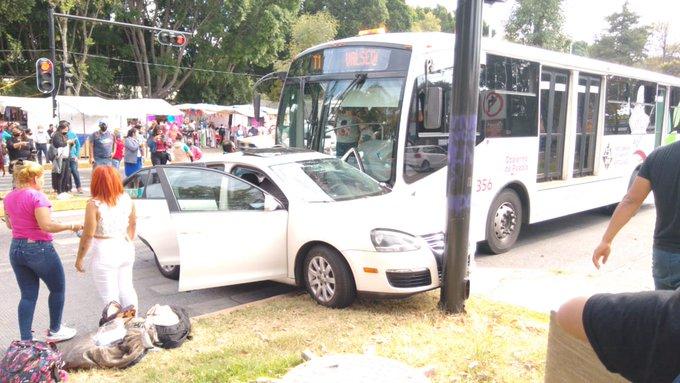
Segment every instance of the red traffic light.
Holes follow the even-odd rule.
[[[54,68],[52,61],[46,58],[39,58],[36,62],[36,78],[37,86],[38,90],[42,93],[52,93],[55,87]]]
[[[157,39],[160,44],[166,45],[177,46],[182,47],[186,45],[188,41],[187,37],[183,34],[179,33],[175,33],[170,31],[162,31],[157,34]]]
[[[39,68],[42,73],[50,72],[52,69],[52,64],[50,60],[45,59],[41,59],[40,61],[39,59]]]

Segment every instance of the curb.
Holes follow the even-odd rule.
[[[60,211],[77,210],[82,210],[86,208],[87,202],[90,198],[74,198],[67,200],[49,200],[52,204],[52,212]],[[4,206],[1,200],[0,202],[0,218],[5,216]]]
[[[91,168],[91,164],[86,160],[79,160],[78,163],[78,169],[87,169]],[[53,169],[51,163],[43,163],[43,169],[46,171]],[[152,163],[150,159],[145,158],[142,165],[143,167],[152,165]],[[121,162],[121,169],[122,167],[123,166]]]
[[[203,314],[190,318],[194,320],[199,320],[209,318],[228,313],[245,309],[251,307],[261,305],[277,299],[288,297],[293,297],[306,294],[302,291],[294,291],[286,293],[251,302],[235,306],[209,313]]]

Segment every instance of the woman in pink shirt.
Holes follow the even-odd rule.
[[[44,182],[43,169],[38,163],[25,161],[24,167],[15,174],[19,188],[7,194],[4,200],[7,227],[12,230],[12,240],[9,253],[9,259],[21,292],[21,298],[18,308],[18,315],[21,340],[33,340],[32,323],[41,280],[45,283],[50,292],[48,300],[50,319],[50,326],[45,340],[56,342],[66,340],[75,336],[77,330],[64,326],[61,322],[65,297],[65,278],[62,263],[52,243],[52,234],[69,230],[76,232],[83,229],[81,224],[63,224],[51,220],[51,204],[42,190]]]

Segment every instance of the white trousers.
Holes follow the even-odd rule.
[[[106,239],[94,238],[90,252],[92,257],[90,266],[93,279],[95,286],[100,297],[105,305],[112,301],[116,301],[124,307],[131,305],[138,309],[138,297],[133,285],[132,271],[135,258],[135,251],[133,243],[123,238],[108,238]]]

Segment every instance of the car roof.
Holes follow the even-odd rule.
[[[278,147],[270,148],[246,149],[240,152],[230,153],[204,161],[189,163],[182,163],[162,165],[156,165],[159,167],[204,167],[209,164],[226,163],[237,163],[249,165],[256,167],[266,167],[275,165],[295,162],[309,160],[326,158],[330,159],[335,157],[307,149]],[[153,168],[153,166],[142,168],[141,170],[147,170]]]

